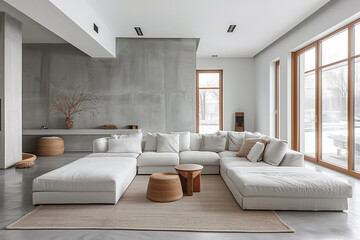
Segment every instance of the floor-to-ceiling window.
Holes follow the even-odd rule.
[[[292,115],[293,119],[292,147],[304,153],[307,159],[360,178],[360,131],[360,20],[357,20],[302,49],[293,54],[294,67],[293,72],[293,111]]]
[[[204,133],[214,133],[219,130],[222,130],[222,70],[197,70],[197,132]]]

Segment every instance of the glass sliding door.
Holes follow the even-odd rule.
[[[348,78],[348,30],[346,29],[320,42],[321,50],[321,137],[321,159],[326,162],[345,168],[347,168],[348,162]]]
[[[197,132],[202,133],[214,133],[222,129],[222,70],[198,70],[197,73]]]
[[[321,74],[322,91],[321,100],[322,105],[321,118],[321,136],[322,134],[321,157],[322,160],[344,168],[346,168],[348,163],[348,94],[348,69],[347,62],[345,62],[322,69]]]
[[[319,164],[356,177],[360,178],[360,18],[336,31],[292,54],[293,68],[293,80],[292,123],[294,127],[292,131],[292,147],[296,150],[303,152],[308,160],[313,160]]]
[[[299,93],[301,101],[299,108],[299,122],[300,134],[299,138],[300,146],[300,151],[311,158],[315,158],[316,148],[316,97],[316,82],[315,75],[316,71],[315,66],[316,55],[315,54],[316,50],[315,46],[299,55]]]

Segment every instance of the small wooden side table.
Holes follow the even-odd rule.
[[[186,192],[188,196],[192,196],[194,191],[195,192],[200,192],[201,180],[201,173],[203,169],[203,165],[193,164],[183,164],[175,166],[176,171],[179,173],[180,178],[182,187],[184,192]]]

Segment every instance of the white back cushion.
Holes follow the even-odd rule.
[[[254,146],[251,149],[248,155],[247,154],[247,159],[252,162],[256,162],[260,159],[265,148],[265,144],[260,142],[256,142]]]
[[[108,152],[117,153],[142,153],[141,145],[142,137],[142,133],[135,133],[137,134],[125,135],[121,135],[116,139],[108,139]]]
[[[179,134],[169,134],[157,133],[157,152],[174,152],[178,153],[179,151]]]
[[[243,144],[245,137],[246,132],[238,132],[230,131],[226,134],[228,134],[228,150],[233,151],[238,151],[242,148],[241,147]]]
[[[190,147],[192,151],[200,151],[202,138],[202,134],[194,133],[190,133]]]
[[[224,131],[220,130],[217,132],[217,135],[225,135],[226,137],[225,150],[229,150],[229,142],[228,131]]]
[[[264,136],[260,133],[258,132],[253,133],[251,132],[245,132],[245,139],[262,138],[260,137]]]
[[[224,135],[216,135],[208,134],[210,135],[204,134],[202,137],[201,147],[200,149],[201,151],[205,151],[220,152],[225,151],[226,140],[226,136]]]
[[[276,138],[270,137],[269,136],[265,138],[271,142],[266,145],[264,152],[263,159],[263,160],[270,165],[278,166],[280,164],[284,157],[287,151],[288,146],[287,142]]]
[[[190,143],[190,132],[188,131],[186,132],[171,132],[171,134],[179,134],[179,151],[189,151],[191,150]]]
[[[106,137],[102,138],[99,138],[94,140],[93,143],[93,152],[96,153],[100,153],[107,152],[108,150],[108,138],[104,138]]]
[[[144,151],[156,151],[157,149],[157,135],[156,133],[152,133],[148,132],[146,137],[146,141]]]

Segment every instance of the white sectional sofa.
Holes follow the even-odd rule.
[[[284,154],[277,157],[277,149],[272,149],[273,155],[268,153],[267,157],[279,158],[274,164],[271,160],[251,162],[246,157],[237,157],[238,151],[228,151],[230,144],[226,140],[226,148],[221,152],[199,150],[199,135],[194,134],[190,139],[191,149],[177,152],[168,152],[146,151],[145,140],[141,143],[143,152],[141,154],[129,152],[108,152],[108,144],[110,137],[97,139],[93,142],[93,153],[70,164],[36,178],[33,183],[33,204],[96,203],[108,203],[115,204],[126,189],[136,174],[150,174],[158,172],[175,172],[175,165],[190,163],[204,165],[203,174],[220,174],[242,209],[300,210],[347,210],[347,198],[351,197],[351,186],[343,182],[314,171],[304,168],[304,157],[301,153],[288,149],[278,150]],[[241,144],[235,143],[231,146],[232,150]]]

